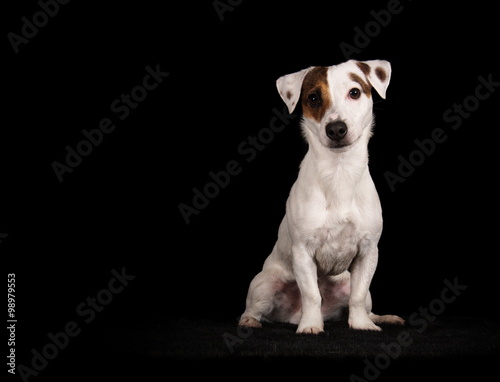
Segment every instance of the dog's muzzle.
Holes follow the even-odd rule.
[[[347,144],[342,141],[347,134],[348,128],[346,124],[342,121],[335,121],[328,123],[325,127],[326,136],[333,141],[333,147],[342,147]]]

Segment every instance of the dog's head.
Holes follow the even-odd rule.
[[[277,81],[277,88],[291,114],[300,100],[302,107],[304,120],[303,124],[319,141],[323,146],[333,149],[347,148],[358,140],[366,130],[370,130],[372,122],[372,108],[373,104],[372,89],[376,90],[384,100],[391,75],[391,66],[389,62],[382,60],[360,61],[351,60],[344,63],[328,67],[310,67],[301,71],[280,77]]]

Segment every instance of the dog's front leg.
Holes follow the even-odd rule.
[[[292,248],[293,260],[293,267],[295,278],[301,294],[302,309],[302,313],[296,333],[301,333],[316,334],[323,331],[323,321],[321,313],[321,297],[318,285],[317,274],[317,268],[313,258],[303,246],[295,246]]]
[[[350,269],[351,275],[351,293],[349,301],[349,317],[348,321],[351,328],[361,330],[370,330],[379,331],[382,329],[379,326],[375,325],[368,315],[367,304],[367,297],[372,278],[376,268],[378,260],[378,250],[376,246],[368,246],[361,249],[353,261]]]

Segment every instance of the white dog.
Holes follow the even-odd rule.
[[[297,333],[318,333],[323,331],[325,320],[339,318],[343,309],[349,307],[348,323],[351,328],[363,330],[381,330],[377,323],[403,324],[405,320],[393,315],[379,316],[371,312],[372,306],[369,288],[378,260],[378,243],[382,229],[382,213],[379,199],[368,169],[368,143],[373,123],[372,105],[372,87],[384,99],[391,75],[390,62],[375,60],[362,62],[351,60],[338,65],[327,67],[311,67],[279,78],[276,85],[291,114],[300,100],[303,108],[302,131],[310,147],[301,164],[298,178],[292,188],[286,204],[286,213],[279,228],[278,239],[272,252],[265,261],[262,271],[255,276],[250,285],[246,302],[246,309],[239,321],[240,326],[261,327],[261,320],[277,321],[298,324]]]

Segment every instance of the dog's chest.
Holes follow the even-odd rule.
[[[347,220],[333,227],[321,227],[314,230],[308,244],[309,248],[313,251],[317,266],[318,274],[325,275],[337,275],[347,270],[358,251],[358,244],[361,239],[360,231],[353,221]]]

